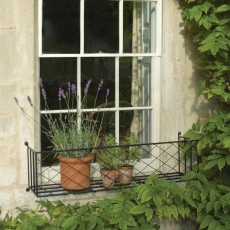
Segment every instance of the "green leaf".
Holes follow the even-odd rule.
[[[190,9],[190,19],[195,19],[196,22],[201,18],[202,14],[202,12],[199,6],[194,6],[194,7]]]
[[[148,223],[151,219],[152,221],[153,215],[153,209],[151,208],[146,208],[145,212],[145,216],[146,216]]]
[[[146,186],[145,189],[146,190],[142,193],[141,198],[141,203],[144,203],[152,199],[153,193],[153,192],[152,188],[150,188]]]
[[[214,204],[214,208],[215,214],[216,216],[221,208],[221,202],[220,201],[216,201]]]
[[[213,217],[210,215],[206,215],[208,216],[204,216],[206,217],[201,221],[200,228],[201,229],[207,228],[212,220],[213,220]]]
[[[147,206],[141,205],[137,205],[133,207],[130,211],[130,213],[136,215],[140,214],[145,213],[146,207]]]
[[[170,205],[170,209],[173,217],[177,220],[178,220],[178,211],[175,205]]]
[[[225,228],[221,226],[220,222],[219,222],[216,220],[211,220],[210,224],[209,222],[208,230],[218,230],[216,229],[220,230],[224,230]]]
[[[187,172],[183,177],[182,175],[182,179],[187,181],[190,180],[197,178],[196,177],[196,172],[192,171]]]
[[[211,201],[207,203],[206,208],[207,213],[208,213],[212,210],[214,209],[214,203],[215,202]]]
[[[230,5],[225,4],[223,5],[219,6],[221,7],[216,8],[216,13],[218,13],[225,12],[230,10]]]
[[[215,160],[211,160],[213,161],[209,161],[205,166],[204,169],[205,171],[210,169],[216,166],[217,165],[217,161]]]
[[[185,208],[183,206],[179,205],[178,204],[177,209],[179,214],[184,218],[185,218]]]
[[[222,170],[226,163],[226,162],[225,158],[221,158],[220,160],[219,158],[217,165],[218,163],[218,167],[220,171]]]
[[[197,178],[203,183],[207,185],[208,183],[208,181],[206,177],[203,173],[199,172],[197,175]]]
[[[223,139],[223,144],[225,148],[230,148],[230,136],[226,137]]]
[[[78,222],[76,216],[72,216],[68,218],[67,218],[62,225],[63,229],[64,230],[75,230],[78,225]]]

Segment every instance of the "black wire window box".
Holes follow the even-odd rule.
[[[29,147],[28,143],[25,143],[27,147],[28,167],[28,186],[27,191],[32,191],[38,197],[58,196],[59,195],[77,194],[103,191],[114,190],[124,188],[128,188],[132,186],[132,182],[136,182],[138,184],[143,184],[148,176],[154,173],[165,179],[180,182],[182,181],[181,177],[188,171],[191,170],[193,165],[197,162],[196,155],[193,148],[187,149],[185,154],[183,150],[187,140],[184,139],[176,141],[131,145],[107,146],[98,147],[94,149],[91,148],[87,150],[96,153],[94,159],[90,163],[90,169],[89,184],[87,188],[72,190],[74,189],[65,189],[61,182],[63,176],[60,170],[60,162],[57,157],[56,162],[49,166],[42,167],[42,163],[46,158],[54,155],[55,151],[38,152]],[[114,148],[119,148],[125,150],[131,147],[135,147],[140,152],[141,156],[138,160],[133,162],[133,173],[131,178],[131,182],[127,182],[123,185],[120,180],[120,175],[124,174],[127,177],[126,173],[119,168],[117,169],[115,181],[109,188],[105,188],[103,183],[99,165],[97,162],[97,153],[100,151],[106,151],[110,158],[115,157],[119,158],[119,156],[113,156]],[[69,182],[75,182],[72,177],[66,178]],[[75,174],[79,174],[80,172],[76,170]],[[66,150],[69,151],[76,151],[74,150]]]

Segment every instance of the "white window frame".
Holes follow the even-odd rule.
[[[80,59],[86,57],[115,57],[115,99],[116,103],[115,108],[107,108],[103,111],[114,111],[115,113],[116,124],[119,124],[119,111],[124,110],[130,110],[130,108],[119,108],[119,58],[124,57],[149,57],[151,60],[151,69],[152,67],[151,76],[151,89],[153,92],[151,95],[151,100],[152,104],[148,106],[140,107],[132,107],[132,110],[151,110],[153,119],[152,125],[150,128],[152,131],[152,142],[158,142],[160,134],[160,95],[161,97],[160,88],[161,65],[162,45],[162,0],[115,0],[119,2],[119,53],[84,53],[84,33],[80,33],[80,53],[68,54],[46,54],[42,53],[42,6],[43,0],[38,0],[38,69],[38,77],[39,75],[39,60],[42,58],[55,58],[64,57],[69,58],[73,57],[77,59],[77,81],[80,82],[81,69],[79,64],[81,64]],[[153,53],[123,53],[123,5],[124,1],[151,2],[156,2],[156,38],[155,36],[156,51]],[[80,31],[84,31],[84,0],[80,0]],[[145,168],[145,172],[149,171],[145,164],[157,163],[151,158],[145,159],[145,163],[139,162],[134,166],[140,168]],[[48,170],[47,171],[44,166],[43,168],[47,173],[47,178],[54,178],[54,174]],[[115,128],[115,135],[119,138],[119,132],[117,128]],[[94,168],[99,168],[98,163],[93,163],[92,166]],[[53,110],[49,112],[56,113],[60,113],[60,110]],[[94,111],[94,109],[85,109],[81,111]],[[98,177],[98,173],[94,172],[93,177]],[[36,143],[38,147],[40,144],[40,138],[38,138],[39,143]],[[158,153],[154,151],[154,155],[157,157]],[[45,113],[45,111],[41,111],[41,115]],[[40,136],[40,130],[38,130],[38,136]],[[37,95],[38,101],[39,104],[39,95]],[[64,109],[62,113],[66,112]],[[77,84],[78,88],[80,84]],[[154,166],[158,168],[160,167]]]

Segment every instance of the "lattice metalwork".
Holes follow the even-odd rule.
[[[124,188],[128,188],[132,186],[132,182],[136,182],[138,185],[144,183],[147,177],[153,173],[155,173],[164,178],[169,180],[173,180],[177,182],[181,182],[181,176],[185,174],[187,170],[191,170],[193,165],[197,163],[196,154],[192,148],[186,150],[186,154],[183,150],[187,140],[183,139],[178,141],[166,142],[152,143],[133,145],[106,146],[84,149],[94,153],[94,158],[90,163],[90,167],[89,186],[86,188],[74,190],[75,189],[66,189],[61,182],[62,173],[60,171],[60,162],[58,158],[50,166],[42,166],[42,162],[48,157],[52,156],[57,152],[51,151],[41,152],[35,151],[29,147],[28,143],[25,143],[27,147],[28,167],[28,186],[27,191],[32,190],[37,197],[43,197],[94,192]],[[131,147],[135,147],[136,151],[139,151],[139,158],[133,162],[133,173],[131,178],[131,182],[127,182],[123,185],[120,181],[119,175],[126,174],[126,171],[122,171],[121,168],[117,167],[114,186],[110,186],[110,188],[105,188],[103,183],[99,165],[97,162],[100,156],[100,151],[104,151],[111,159],[116,157],[119,162],[119,154],[114,155],[114,149],[116,148],[120,150],[126,150]],[[72,177],[64,179],[73,182]],[[76,174],[83,173],[76,170]],[[64,150],[67,151],[77,151],[75,150]],[[58,151],[60,154],[62,151]]]

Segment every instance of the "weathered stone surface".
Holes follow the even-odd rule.
[[[0,183],[1,187],[10,186],[16,186],[17,180],[17,170],[13,163],[10,167],[10,165],[8,166],[1,166],[0,169],[0,175],[1,175],[0,179]],[[11,192],[13,192],[12,190]]]
[[[14,135],[16,131],[15,127],[16,125],[14,118],[10,116],[1,116],[0,114],[0,138],[4,138],[9,137]]]

